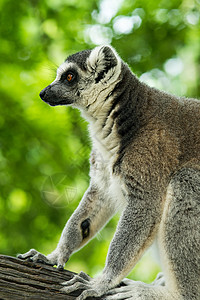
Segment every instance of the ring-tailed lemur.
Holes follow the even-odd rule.
[[[91,50],[87,50],[71,55],[58,69],[56,79],[39,94],[43,101],[51,105],[69,105],[81,109],[83,116],[89,121],[89,130],[93,144],[90,175],[91,179],[90,185],[79,205],[65,226],[56,249],[50,254],[46,256],[33,249],[18,257],[25,258],[32,257],[33,261],[40,260],[62,268],[71,254],[89,241],[108,221],[119,209],[121,217],[109,249],[104,270],[101,275],[93,279],[82,272],[70,281],[65,283],[63,289],[67,294],[78,289],[84,290],[77,299],[82,300],[90,296],[102,296],[106,299],[177,300],[183,299],[187,300],[200,299],[200,154],[200,101],[193,99],[179,98],[150,87],[139,81],[117,54],[114,49],[109,46],[101,46]],[[139,282],[124,280],[125,287],[115,288],[135,265],[145,251],[156,238],[164,268],[165,284],[160,277],[156,284],[149,285]]]

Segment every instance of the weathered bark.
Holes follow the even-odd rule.
[[[16,299],[14,300],[23,299],[61,299],[70,300],[75,299],[80,294],[79,290],[68,295],[60,291],[62,287],[61,283],[69,280],[73,277],[74,273],[66,270],[61,271],[54,267],[38,263],[34,263],[27,261],[21,260],[17,258],[1,255],[0,256],[0,299],[6,300],[9,299]]]

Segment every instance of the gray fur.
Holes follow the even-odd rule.
[[[59,68],[55,81],[42,91],[40,95],[43,100],[52,105],[71,105],[80,109],[83,115],[89,121],[89,130],[93,146],[91,156],[90,185],[79,205],[67,223],[63,231],[57,247],[51,254],[45,256],[33,249],[19,257],[23,258],[32,257],[33,261],[42,260],[47,263],[54,264],[61,268],[73,252],[79,249],[93,237],[108,221],[117,211],[121,211],[121,217],[114,237],[111,243],[107,257],[105,268],[100,276],[93,279],[81,273],[65,284],[63,290],[68,293],[79,288],[84,290],[77,300],[83,300],[90,296],[99,296],[106,294],[104,299],[167,300],[198,300],[200,293],[200,233],[199,229],[200,176],[200,101],[193,99],[179,98],[150,87],[140,82],[110,46],[102,46],[90,51],[84,51],[71,56]],[[154,283],[148,285],[143,283],[124,280],[124,286],[120,288],[115,288],[132,269],[145,251],[157,238],[163,264],[165,279],[160,275]],[[67,75],[71,72],[73,76],[72,82],[66,81]]]

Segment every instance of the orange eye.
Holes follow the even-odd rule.
[[[68,82],[72,81],[73,77],[73,74],[69,73],[68,73],[66,78]]]

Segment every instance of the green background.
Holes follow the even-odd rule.
[[[141,79],[151,85],[172,93],[196,98],[200,97],[200,0],[165,0],[161,1],[153,0],[136,1],[126,0],[105,0],[101,1],[85,0],[24,0],[20,1],[10,0],[0,0],[0,119],[0,254],[15,255],[33,248],[47,254],[55,248],[65,223],[76,207],[88,185],[89,179],[89,165],[88,160],[91,146],[87,131],[87,123],[80,116],[79,112],[69,107],[51,107],[41,101],[37,94],[54,79],[57,67],[68,55],[84,49],[91,48],[99,44],[110,43]],[[118,215],[89,244],[71,257],[65,268],[78,272],[82,270],[93,276],[102,270],[110,242],[114,233]],[[160,269],[156,256],[149,250],[129,276],[149,283]]]

